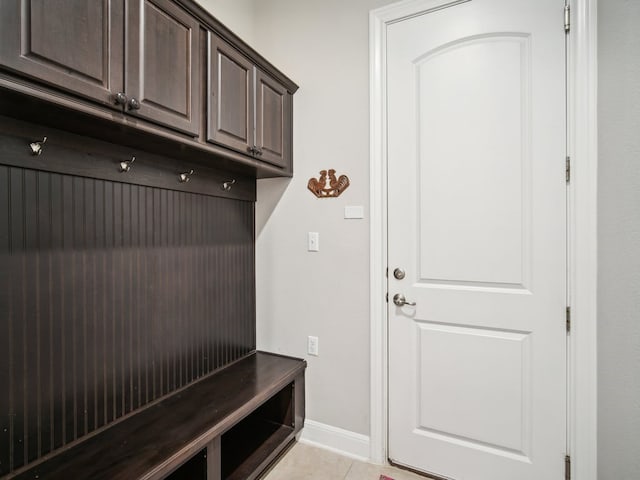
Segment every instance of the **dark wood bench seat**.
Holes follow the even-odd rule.
[[[306,361],[262,352],[257,352],[200,380],[192,385],[110,426],[77,444],[58,450],[42,462],[11,475],[6,479],[102,479],[109,480],[201,478],[209,480],[251,479],[256,477],[294,438],[304,424],[304,377]]]

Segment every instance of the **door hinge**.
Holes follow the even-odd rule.
[[[571,177],[571,158],[567,155],[565,162],[565,179],[567,184],[570,183]]]
[[[390,302],[389,301],[389,296],[388,291],[385,296],[386,300],[386,303]]]
[[[570,31],[570,6],[569,4],[565,4],[564,11],[564,29],[565,33],[569,33]]]
[[[565,480],[571,480],[571,458],[568,454],[565,457]]]
[[[566,308],[566,329],[567,333],[570,333],[571,329],[571,308],[572,307],[568,306]]]

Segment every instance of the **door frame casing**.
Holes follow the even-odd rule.
[[[571,158],[572,171],[567,193],[568,304],[572,311],[572,329],[567,338],[567,454],[571,456],[572,478],[580,480],[597,480],[597,93],[597,0],[571,0],[571,30],[567,39],[567,153]],[[388,25],[417,15],[427,10],[464,2],[470,0],[406,0],[371,11],[369,20],[370,64],[370,308],[371,315],[370,332],[370,460],[377,463],[386,463],[388,448],[388,400],[387,288],[386,268],[388,255],[387,218],[386,63],[386,29]],[[562,2],[559,1],[559,28],[562,28]],[[559,159],[560,166],[564,165],[564,159]]]

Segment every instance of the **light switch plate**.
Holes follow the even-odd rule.
[[[318,356],[319,354],[319,341],[318,337],[314,336],[308,336],[308,353],[309,355]]]
[[[344,209],[344,218],[347,219],[363,219],[364,217],[364,210],[363,206],[345,206]]]
[[[308,232],[308,251],[311,252],[318,252],[319,250],[319,233],[317,232]]]

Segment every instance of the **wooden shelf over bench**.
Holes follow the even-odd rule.
[[[262,352],[257,352],[200,380],[192,385],[120,421],[77,444],[58,450],[42,462],[7,477],[7,479],[82,479],[103,480],[161,479],[170,477],[174,471],[177,478],[181,478],[179,468],[193,458],[203,454],[206,448],[207,480],[253,479],[292,441],[304,424],[304,377],[306,361]]]

